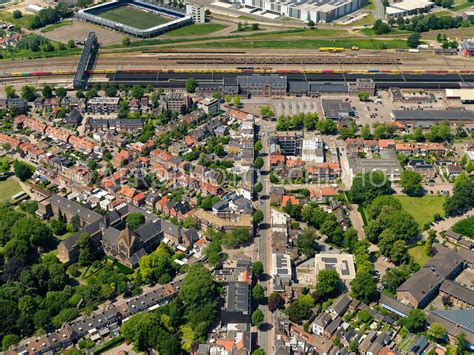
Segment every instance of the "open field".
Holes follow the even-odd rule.
[[[422,266],[428,261],[429,261],[431,257],[426,255],[425,250],[425,246],[424,244],[422,245],[418,245],[408,249],[408,254],[414,258],[414,262]]]
[[[43,34],[46,37],[52,40],[65,43],[70,39],[77,41],[84,41],[87,37],[90,31],[96,32],[100,45],[105,46],[121,43],[123,35],[119,33],[91,23],[74,20],[70,25],[57,27]]]
[[[221,24],[215,23],[207,23],[203,24],[194,24],[187,26],[182,27],[178,29],[171,31],[166,34],[168,36],[186,36],[205,35],[216,32],[222,29],[226,28],[226,26]]]
[[[99,13],[97,16],[113,21],[117,22],[121,24],[133,27],[140,29],[146,29],[154,27],[171,21],[171,18],[165,17],[157,14],[140,10],[130,6],[122,6],[117,8],[116,8]]]
[[[194,47],[205,48],[245,49],[243,48],[256,49],[260,48],[265,49],[282,49],[286,48],[299,49],[318,49],[321,47],[339,47],[350,48],[354,46],[364,49],[385,49],[408,48],[407,44],[405,40],[397,40],[387,39],[387,40],[356,38],[350,38],[346,39],[339,39],[331,40],[317,39],[309,41],[306,39],[296,39],[288,41],[278,40],[256,41],[251,40],[227,41],[200,43],[199,45],[184,45],[188,48]]]
[[[12,178],[9,178],[3,181],[0,181],[0,202],[3,201],[9,200],[12,196],[18,193],[23,191],[19,184]]]
[[[433,222],[434,218],[433,217],[435,213],[439,213],[443,217],[445,213],[443,208],[443,204],[446,198],[444,196],[432,195],[426,195],[422,197],[411,197],[404,195],[397,195],[394,197],[399,200],[404,210],[411,214],[421,227],[422,227],[426,224]]]
[[[22,17],[18,19],[14,19],[13,16],[12,12],[6,11],[0,11],[0,21],[4,21],[25,28],[29,28],[33,20],[34,16],[34,15],[25,14],[24,13]]]

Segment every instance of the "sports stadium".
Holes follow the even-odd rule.
[[[84,9],[79,11],[77,15],[79,19],[107,27],[122,33],[141,38],[147,38],[156,36],[177,28],[192,24],[192,18],[188,16],[176,9],[172,9],[167,7],[138,0],[115,0]]]

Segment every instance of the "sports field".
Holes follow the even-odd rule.
[[[140,10],[134,7],[128,6],[122,6],[120,7],[105,11],[101,13],[97,14],[97,16],[125,25],[133,27],[140,29],[146,29],[150,28],[169,22],[173,20],[172,18],[162,16],[155,13],[148,12]]]

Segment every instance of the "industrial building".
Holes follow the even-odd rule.
[[[392,113],[393,120],[402,122],[413,127],[424,127],[436,123],[448,122],[452,125],[458,124],[466,126],[474,126],[474,112],[470,110],[394,110]]]
[[[405,0],[397,2],[393,2],[385,8],[386,15],[390,17],[407,16],[419,13],[419,10],[427,10],[433,7],[434,3],[428,0]]]
[[[237,2],[246,7],[265,10],[268,12],[301,20],[306,22],[310,21],[317,22],[330,22],[355,11],[366,4],[367,0],[275,0],[239,0]]]

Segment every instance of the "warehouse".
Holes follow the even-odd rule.
[[[460,124],[465,126],[474,127],[474,112],[469,110],[393,110],[392,115],[395,121],[400,121],[408,125],[417,126],[419,122],[430,123],[435,123],[448,122],[452,125]]]
[[[367,0],[275,0],[239,0],[241,5],[252,8],[262,9],[269,12],[301,20],[306,22],[310,21],[317,22],[330,22],[355,11],[366,4],[367,4]]]

